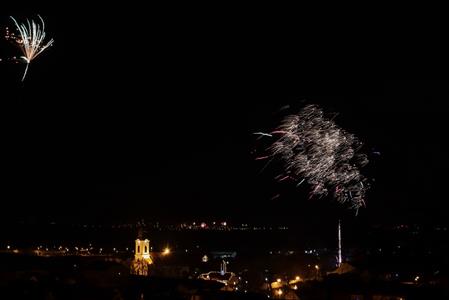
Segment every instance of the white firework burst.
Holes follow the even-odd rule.
[[[285,173],[292,179],[298,182],[297,187],[305,181],[311,186],[311,196],[323,196],[332,194],[336,200],[342,203],[348,202],[352,208],[357,210],[365,205],[365,196],[368,186],[366,177],[360,172],[360,168],[368,163],[367,156],[360,152],[362,144],[356,137],[336,125],[333,120],[325,117],[323,112],[317,105],[307,105],[296,115],[287,116],[282,122],[278,129],[268,134],[264,135],[275,139],[269,148],[269,154],[263,158],[279,158],[283,164]]]
[[[47,42],[45,42],[46,33],[45,32],[45,25],[44,21],[41,16],[38,15],[40,22],[36,22],[33,20],[26,19],[26,23],[19,23],[16,19],[11,16],[11,18],[14,22],[19,34],[17,37],[14,33],[7,32],[6,38],[14,41],[18,46],[22,52],[23,56],[21,58],[25,61],[26,65],[24,73],[22,78],[22,82],[25,79],[28,69],[30,63],[40,54],[54,43],[54,39],[51,39]]]

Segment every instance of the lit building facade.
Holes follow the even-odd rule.
[[[153,264],[153,260],[150,254],[150,241],[147,239],[135,239],[135,254],[133,262],[131,268],[131,273],[137,275],[145,276],[149,275],[149,265]]]

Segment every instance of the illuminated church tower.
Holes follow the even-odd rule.
[[[135,244],[135,260],[139,260],[142,259],[146,261],[150,264],[152,264],[152,260],[149,251],[150,253],[150,243],[148,239],[140,240],[142,239],[136,239]]]
[[[133,262],[131,268],[131,273],[138,275],[147,276],[149,273],[149,267],[153,262],[152,258],[150,254],[150,241],[147,239],[143,239],[143,230],[139,229],[138,237],[135,241],[135,254]]]

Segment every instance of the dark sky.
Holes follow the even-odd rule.
[[[268,168],[260,174],[262,165],[254,161],[253,150],[259,146],[251,133],[273,128],[284,114],[295,112],[308,103],[320,104],[328,113],[338,112],[337,123],[363,140],[368,153],[379,151],[382,155],[373,157],[366,173],[375,180],[367,200],[368,206],[359,216],[374,222],[412,220],[432,221],[447,219],[448,207],[448,100],[447,18],[439,7],[388,10],[384,19],[374,12],[312,23],[291,21],[289,34],[245,19],[242,23],[212,14],[202,19],[176,11],[156,9],[149,14],[139,13],[136,7],[108,7],[104,10],[90,7],[43,7],[39,9],[2,11],[0,26],[11,25],[8,14],[23,18],[39,12],[47,21],[47,31],[55,40],[55,45],[32,63],[25,84],[19,83],[23,66],[3,61],[1,66],[2,132],[2,216],[7,219],[52,220],[66,217],[71,220],[108,221],[135,220],[142,217],[165,220],[221,218],[264,221],[297,220],[318,216],[333,216],[349,213],[336,208],[330,200],[309,202],[306,191],[275,183],[276,170]],[[294,89],[282,88],[285,94],[299,95],[294,97],[282,96],[279,89],[269,92],[270,85],[295,81]],[[0,56],[4,58],[15,52],[12,46],[2,40]],[[275,200],[269,199],[278,192],[283,196]]]

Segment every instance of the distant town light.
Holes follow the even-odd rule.
[[[282,280],[279,278],[277,280],[278,283],[281,283]]]
[[[163,253],[163,255],[168,255],[172,252],[171,251],[169,247],[165,247],[167,248],[164,248]]]

